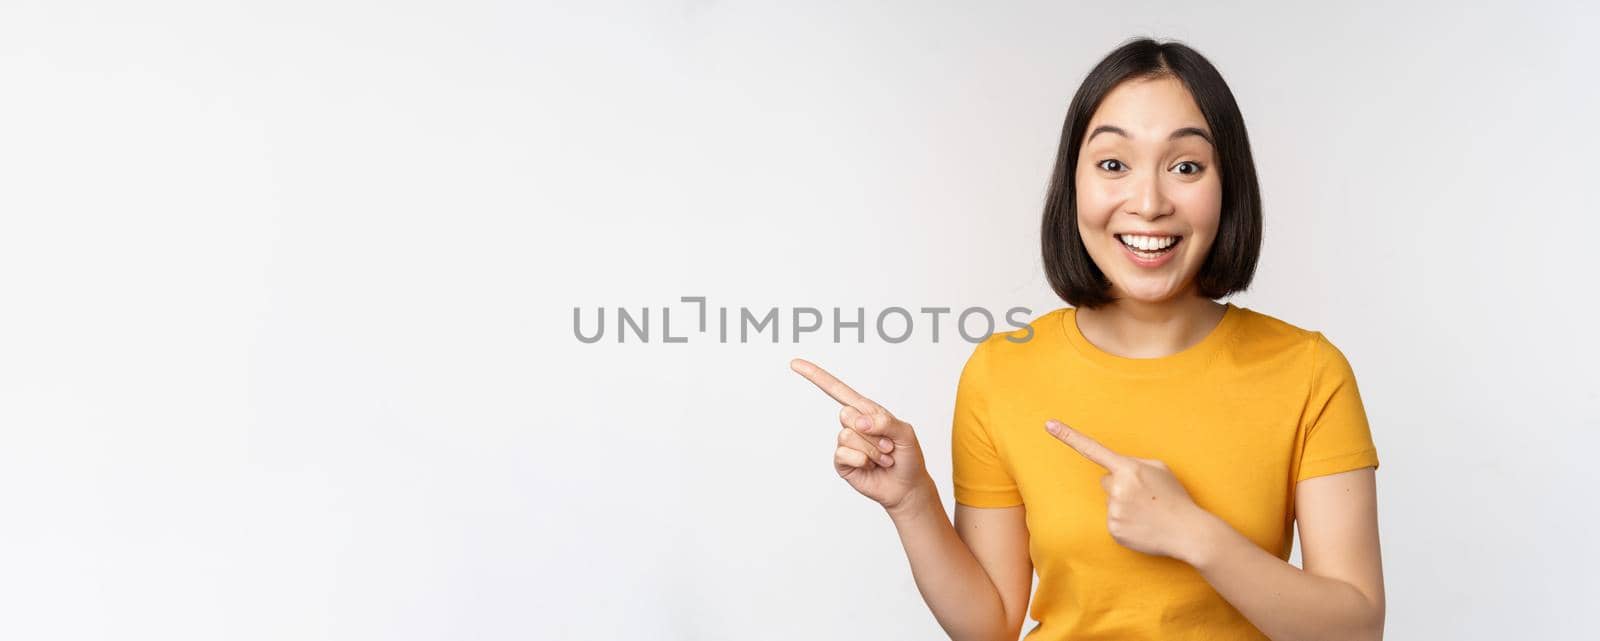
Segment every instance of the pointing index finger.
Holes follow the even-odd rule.
[[[1128,461],[1127,457],[1113,451],[1093,439],[1058,421],[1051,419],[1046,422],[1047,429],[1051,429],[1054,435],[1089,460],[1112,472],[1125,468]]]
[[[803,359],[796,358],[790,361],[791,369],[805,378],[831,397],[842,404],[850,406],[864,413],[881,411],[881,407],[857,392],[822,368]]]

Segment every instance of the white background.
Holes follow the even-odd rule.
[[[1486,8],[1190,3],[613,3],[341,2],[5,3],[0,19],[0,637],[20,639],[930,639],[942,634],[917,592],[890,520],[832,471],[836,405],[786,368],[790,356],[811,357],[916,425],[949,510],[949,422],[956,377],[971,347],[945,326],[940,339],[835,344],[823,333],[777,343],[580,343],[572,333],[572,308],[675,306],[674,335],[690,328],[681,296],[707,296],[712,307],[1030,307],[1035,317],[1060,306],[1041,275],[1036,229],[1067,103],[1087,69],[1129,35],[1181,38],[1208,56],[1228,78],[1248,122],[1266,207],[1266,239],[1255,285],[1233,302],[1327,334],[1355,366],[1383,464],[1378,474],[1390,639],[1581,639],[1598,591],[1593,453],[1600,421],[1596,338],[1597,14],[1590,4]]]

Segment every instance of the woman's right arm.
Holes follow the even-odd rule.
[[[977,508],[957,504],[954,527],[946,514],[936,486],[926,470],[922,449],[912,426],[810,362],[795,358],[789,366],[841,404],[839,433],[833,463],[836,472],[856,490],[883,506],[895,524],[911,565],[916,584],[934,616],[953,641],[1017,641],[1033,578],[1023,507]]]
[[[1032,585],[1032,567],[1023,507],[980,508],[956,504],[954,527],[947,517],[940,497],[930,477],[925,487],[907,496],[907,500],[889,510],[909,560],[916,584],[929,608],[952,641],[1016,641],[1020,633]]]

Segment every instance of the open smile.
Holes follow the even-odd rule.
[[[1114,236],[1123,248],[1125,254],[1137,265],[1148,268],[1160,267],[1169,261],[1182,240],[1183,236],[1160,236],[1125,234],[1115,234]]]

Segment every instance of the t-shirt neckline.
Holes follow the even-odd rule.
[[[1128,374],[1162,376],[1189,373],[1209,363],[1231,337],[1243,313],[1242,309],[1228,301],[1222,319],[1201,341],[1175,354],[1152,358],[1131,358],[1108,353],[1096,346],[1083,335],[1076,322],[1076,307],[1069,307],[1060,315],[1062,330],[1074,350],[1087,360],[1105,368]]]

